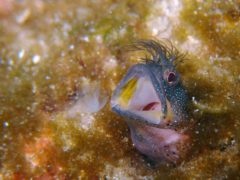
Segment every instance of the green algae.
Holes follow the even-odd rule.
[[[85,11],[89,11],[85,17],[79,17],[76,1],[68,4],[61,2],[52,4],[51,2],[45,4],[42,11],[33,11],[36,2],[25,2],[17,4],[19,9],[15,12],[20,12],[27,6],[31,12],[31,16],[27,22],[19,25],[14,22],[14,16],[3,22],[3,32],[6,36],[1,36],[1,78],[1,133],[5,138],[1,138],[1,173],[5,177],[17,177],[16,172],[25,177],[38,177],[45,172],[45,167],[49,165],[56,166],[52,161],[46,162],[38,161],[43,163],[37,168],[31,167],[33,160],[28,161],[23,147],[28,141],[24,143],[23,139],[29,139],[32,145],[36,144],[34,138],[41,138],[42,130],[46,127],[51,127],[55,145],[60,150],[56,155],[58,164],[69,177],[76,177],[83,173],[90,177],[97,177],[106,162],[113,162],[122,157],[125,152],[114,153],[122,149],[121,145],[125,144],[125,151],[129,150],[129,143],[119,144],[120,140],[128,135],[126,125],[121,121],[121,129],[118,123],[114,126],[107,127],[110,122],[110,116],[97,118],[104,123],[95,127],[108,133],[100,135],[100,130],[92,133],[83,131],[73,123],[78,124],[78,119],[69,119],[61,117],[61,112],[69,101],[69,97],[77,90],[82,88],[82,82],[86,79],[93,81],[97,80],[104,84],[106,90],[110,93],[109,77],[113,71],[106,74],[103,68],[103,60],[112,53],[107,49],[113,45],[107,43],[117,44],[126,38],[136,36],[135,24],[147,14],[148,6],[142,6],[142,2],[122,1],[116,2],[115,6],[111,12],[105,10],[111,8],[112,1],[96,4],[83,1],[80,6]],[[89,160],[83,161],[80,155],[92,154]],[[19,33],[13,30],[8,31],[7,26],[19,29]],[[22,33],[26,43],[17,37]],[[136,14],[131,19],[126,15],[130,13]],[[122,20],[126,23],[124,27],[121,26]],[[48,152],[43,151],[44,156],[48,156]],[[76,10],[70,13],[67,8]],[[107,134],[112,137],[106,141]],[[37,39],[39,43],[31,43]],[[65,151],[65,145],[69,150]],[[98,36],[99,40],[95,40]]]
[[[148,37],[149,33],[145,26],[146,19],[151,10],[151,1],[135,1],[131,0],[117,1],[106,0],[93,3],[89,1],[73,1],[45,2],[36,11],[36,2],[28,1],[17,4],[14,12],[2,21],[0,31],[5,36],[0,36],[0,102],[1,108],[0,117],[1,121],[0,177],[12,178],[23,177],[28,178],[55,175],[61,179],[82,177],[91,179],[106,178],[106,167],[109,163],[113,167],[127,167],[130,172],[129,178],[146,177],[176,179],[235,177],[239,176],[238,168],[239,160],[239,110],[240,105],[239,86],[239,35],[239,11],[235,1],[219,2],[183,1],[183,8],[180,15],[180,26],[175,28],[175,39],[182,43],[186,40],[189,35],[197,37],[203,44],[200,55],[189,51],[188,60],[177,66],[182,75],[183,83],[188,91],[190,98],[195,97],[192,107],[192,117],[196,123],[193,136],[194,142],[193,154],[190,159],[178,167],[174,168],[163,165],[155,169],[149,168],[147,164],[132,146],[127,127],[123,119],[112,113],[108,104],[100,112],[90,115],[94,120],[90,128],[86,130],[79,125],[82,119],[78,117],[72,118],[66,117],[65,113],[75,94],[83,88],[86,79],[90,82],[98,81],[110,97],[113,88],[134,59],[128,59],[121,50],[122,46],[139,37]],[[46,136],[53,145],[50,149],[43,149],[39,156],[34,147],[38,147],[37,140]],[[29,8],[31,12],[29,19],[22,24],[18,24],[14,21],[17,14],[22,12],[25,8]],[[30,146],[38,161],[37,166],[32,166],[34,160],[26,158],[25,145]],[[117,66],[109,70],[105,68],[105,58],[116,57]],[[35,56],[39,56],[40,61],[34,61]],[[125,164],[118,165],[122,159]],[[44,156],[49,157],[45,161]]]
[[[182,14],[182,18],[186,20],[183,24],[187,25],[188,23],[192,24],[196,34],[204,41],[208,44],[208,46],[212,52],[217,53],[221,55],[232,57],[239,57],[239,37],[239,23],[238,18],[239,20],[239,16],[238,1],[211,1],[207,2],[189,1],[184,1],[184,5],[185,10]]]
[[[206,101],[203,96],[207,94],[211,94],[211,98],[207,97],[210,105],[198,105],[199,109],[204,106],[206,111],[215,112],[225,112],[226,109],[232,107],[231,104],[233,99],[237,99],[239,101],[237,94],[238,88],[232,88],[237,86],[239,67],[239,35],[240,37],[239,25],[236,6],[237,2],[232,1],[226,2],[212,1],[213,2],[184,1],[184,11],[182,11],[181,16],[183,26],[180,27],[175,31],[180,33],[177,38],[181,41],[183,41],[190,35],[194,36],[201,40],[201,43],[207,47],[200,50],[202,55],[198,56],[193,53],[191,59],[197,63],[189,63],[189,69],[192,70],[185,73],[189,74],[186,77],[195,79],[187,80],[196,83],[201,83],[197,87],[190,83],[191,88],[195,87],[196,89],[200,88],[199,93],[195,96],[200,97],[201,101]],[[234,16],[230,21],[227,17],[229,16]],[[198,75],[194,75],[190,76],[191,73],[198,73]],[[188,62],[182,67],[188,66]],[[183,27],[187,27],[182,31]],[[224,88],[221,86],[225,84]]]
[[[190,1],[186,0],[183,4],[184,8],[181,13],[181,22],[184,28],[180,27],[175,31],[181,33],[176,35],[179,41],[184,42],[187,38],[190,35],[200,39],[205,48],[198,49],[199,55],[189,51],[189,59],[179,66],[180,71],[182,71],[185,87],[187,87],[189,93],[193,98],[193,117],[198,120],[198,124],[195,128],[195,136],[196,154],[192,161],[186,164],[182,167],[186,172],[183,173],[179,168],[176,172],[181,174],[182,178],[210,178],[215,177],[236,178],[240,176],[238,172],[239,166],[238,149],[239,145],[236,143],[239,139],[238,131],[239,125],[239,96],[238,74],[239,70],[239,27],[237,1],[210,1],[212,2]],[[196,170],[192,169],[195,165],[191,163],[197,163]],[[224,140],[231,141],[231,143],[223,142]],[[228,165],[228,170],[223,169]],[[187,170],[189,167],[191,170]]]

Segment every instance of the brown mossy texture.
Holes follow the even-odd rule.
[[[182,51],[182,46],[191,36],[198,40],[199,44],[196,51],[189,51],[184,62],[177,66],[184,85],[189,94],[189,100],[190,104],[189,117],[194,122],[192,152],[188,160],[176,167],[164,164],[153,168],[137,151],[132,144],[127,126],[124,119],[111,112],[109,104],[109,98],[116,85],[129,66],[138,61],[136,52],[130,58],[122,47],[135,39],[144,38],[156,38],[151,35],[151,30],[146,24],[156,1],[152,0],[145,1],[127,0],[72,0],[52,1],[32,0],[16,1],[0,0],[0,142],[0,179],[49,179],[53,178],[62,179],[117,179],[236,179],[240,177],[239,170],[240,158],[239,154],[240,126],[240,11],[240,5],[238,1],[225,1],[175,0],[181,4],[178,25],[170,24],[174,29],[170,40]],[[93,95],[92,91],[106,99],[106,106],[94,112],[81,112],[81,108],[76,113],[76,105],[79,99]],[[7,11],[2,11],[4,4],[8,5]]]

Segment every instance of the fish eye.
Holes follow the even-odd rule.
[[[177,76],[175,72],[168,70],[167,69],[164,73],[164,78],[167,83],[171,85],[171,84],[175,84],[175,83],[177,80]]]
[[[176,81],[177,77],[176,79],[176,76],[174,72],[169,72],[167,79],[168,84],[169,83],[172,83]]]

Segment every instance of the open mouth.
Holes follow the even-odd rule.
[[[156,124],[160,124],[160,123],[163,118],[163,116],[161,102],[155,90],[149,77],[147,76],[143,76],[139,77],[135,76],[133,76],[129,79],[128,79],[124,85],[120,87],[119,92],[116,96],[112,98],[112,103],[113,107],[118,106],[121,111],[126,112],[128,112],[125,114],[130,114],[137,117],[134,119],[141,119],[149,123]]]

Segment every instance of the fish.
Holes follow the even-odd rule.
[[[116,113],[124,118],[130,130],[131,137],[134,147],[143,155],[154,162],[164,162],[172,164],[178,164],[184,160],[185,160],[189,152],[191,141],[189,130],[190,122],[187,115],[187,106],[188,98],[187,93],[182,84],[180,79],[180,75],[176,68],[178,63],[184,59],[184,55],[179,52],[173,45],[150,39],[142,39],[131,44],[128,49],[131,50],[142,51],[146,53],[146,57],[142,58],[142,61],[130,67],[117,85],[111,96],[110,104],[112,111]]]

